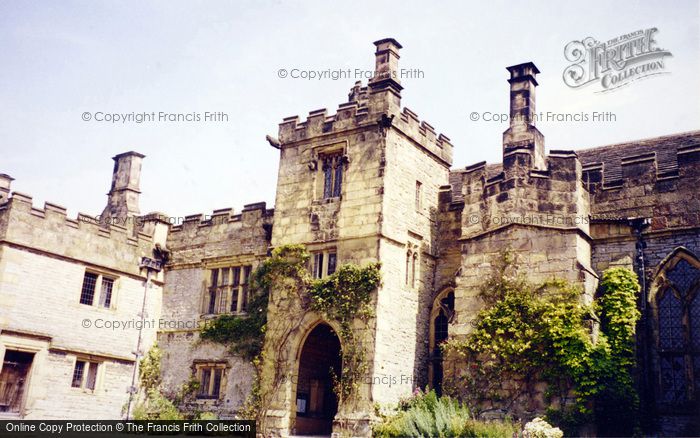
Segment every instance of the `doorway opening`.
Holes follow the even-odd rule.
[[[341,378],[342,362],[340,341],[334,330],[328,324],[319,324],[310,333],[304,343],[300,356],[296,398],[296,426],[294,431],[296,435],[329,435],[332,431],[333,420],[338,410],[338,399],[333,389],[334,378]]]
[[[449,327],[455,312],[455,299],[453,290],[439,295],[434,302],[431,314],[430,341],[430,352],[429,379],[432,389],[434,389],[438,395],[442,395],[442,386],[444,374],[444,360],[441,347],[441,344],[447,340],[449,335]]]
[[[0,412],[16,414],[20,414],[24,397],[26,391],[30,368],[34,357],[34,353],[11,350],[6,350],[3,361],[2,368],[0,375]]]

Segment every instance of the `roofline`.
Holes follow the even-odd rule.
[[[695,130],[691,131],[687,131],[673,134],[670,134],[654,137],[643,138],[632,140],[616,143],[605,144],[605,145],[594,146],[578,149],[574,149],[574,151],[579,152],[587,151],[607,147],[618,146],[637,143],[644,142],[653,141],[657,141],[665,139],[670,139],[676,137],[697,135],[700,136],[700,130]]]

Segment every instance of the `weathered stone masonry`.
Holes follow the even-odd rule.
[[[638,272],[643,288],[639,304],[643,317],[638,329],[638,379],[648,431],[687,435],[695,430],[700,392],[700,259],[700,131],[575,151],[552,148],[545,154],[545,138],[534,122],[538,68],[531,62],[508,67],[511,124],[502,137],[503,162],[452,168],[452,143],[400,102],[402,86],[397,75],[401,45],[391,38],[375,42],[375,76],[365,85],[357,82],[333,115],[323,109],[312,111],[303,122],[298,116],[283,118],[277,137],[267,139],[281,153],[274,211],[262,203],[247,205],[239,214],[227,209],[187,217],[183,224],[167,226],[159,213],[143,216],[139,226],[103,225],[65,218],[65,210],[48,202],[43,209],[33,208],[29,196],[10,192],[11,177],[0,174],[0,336],[4,351],[28,352],[33,356],[19,415],[29,418],[119,418],[133,364],[134,331],[117,334],[79,327],[83,317],[134,318],[140,309],[143,275],[138,269],[138,258],[149,254],[157,242],[172,251],[166,270],[156,278],[148,304],[149,315],[172,323],[159,329],[157,340],[163,350],[164,389],[175,392],[193,377],[205,386],[192,407],[227,417],[236,415],[253,385],[254,367],[226,346],[200,341],[197,327],[222,313],[245,313],[246,275],[268,256],[271,249],[286,244],[304,244],[314,255],[313,273],[323,276],[342,263],[382,262],[382,284],[372,299],[375,315],[366,326],[357,323],[370,368],[355,401],[336,406],[328,402],[327,381],[315,380],[323,372],[300,368],[305,350],[322,357],[307,341],[326,334],[316,347],[333,345],[334,322],[302,309],[296,299],[272,290],[261,384],[273,392],[264,414],[266,431],[281,435],[343,431],[368,436],[375,404],[391,405],[418,387],[439,386],[441,377],[459,371],[460,362],[444,366],[437,344],[445,337],[465,337],[480,306],[478,286],[501,251],[510,247],[533,282],[559,276],[581,286],[584,301],[596,296],[599,275],[610,266],[626,266]],[[139,177],[143,155],[132,152],[117,156],[105,217],[138,216]],[[114,309],[89,308],[77,302],[85,269],[116,277]],[[95,392],[70,387],[76,357],[104,363]],[[440,314],[450,321],[439,334],[435,324]],[[286,377],[280,385],[273,384],[275,369]],[[147,348],[156,337],[155,330],[147,330]]]
[[[172,227],[168,240],[168,246],[173,255],[169,268],[165,274],[165,280],[168,285],[163,294],[163,320],[192,324],[175,325],[160,331],[158,335],[158,344],[163,350],[164,385],[166,390],[176,392],[192,378],[198,378],[196,364],[221,364],[225,369],[222,396],[215,399],[198,399],[196,408],[217,413],[220,417],[230,417],[242,404],[250,391],[253,381],[253,367],[249,362],[231,353],[226,346],[209,342],[199,342],[199,326],[216,315],[208,315],[202,298],[207,296],[211,285],[208,274],[214,269],[232,266],[256,266],[267,254],[270,239],[269,232],[274,210],[266,209],[265,203],[247,205],[240,214],[233,214],[231,209],[216,210],[206,221],[199,215],[188,216],[182,225]]]
[[[4,357],[2,415],[18,415],[30,419],[92,419],[121,418],[131,380],[137,331],[133,326],[128,330],[110,328],[113,322],[135,323],[141,310],[145,275],[139,269],[140,256],[150,256],[156,243],[164,246],[168,225],[157,219],[143,219],[141,227],[99,224],[92,216],[79,214],[77,219],[68,218],[63,207],[47,202],[43,209],[33,207],[31,197],[14,191],[0,206],[0,354]],[[114,280],[109,307],[102,306],[95,295],[93,306],[79,303],[86,271]],[[161,273],[151,282],[146,307],[150,323],[143,331],[146,349],[154,341],[160,312],[163,278]],[[77,361],[98,363],[94,389],[72,386]],[[138,181],[138,169],[131,167],[125,160],[140,168],[141,154],[128,153],[115,157],[115,172],[131,172]],[[29,359],[29,368],[24,370],[11,358],[17,356]],[[9,178],[4,179],[8,182],[4,193],[9,192]],[[105,209],[105,218],[112,213]],[[95,294],[101,293],[98,285]]]

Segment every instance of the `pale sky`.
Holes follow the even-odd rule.
[[[273,205],[279,153],[265,142],[265,135],[277,136],[277,125],[285,117],[298,114],[303,120],[310,111],[325,107],[333,114],[356,79],[310,80],[277,77],[279,70],[373,69],[375,40],[392,36],[402,44],[400,67],[420,69],[423,77],[403,80],[402,103],[451,139],[454,145],[454,169],[480,161],[500,162],[502,134],[508,123],[470,121],[471,112],[508,113],[507,66],[532,60],[539,68],[536,110],[563,113],[612,112],[615,121],[538,123],[548,149],[576,149],[700,129],[700,22],[698,1],[659,2],[508,2],[284,1],[0,1],[0,172],[14,176],[13,189],[33,196],[35,206],[42,207],[45,200],[68,207],[70,216],[100,213],[106,203],[114,155],[131,149],[145,154],[141,184],[141,212],[162,211],[176,217],[230,206],[239,212],[244,204],[261,201]],[[563,84],[562,73],[570,63],[563,57],[566,43],[590,36],[602,42],[651,26],[657,28],[656,43],[674,55],[664,60],[667,73],[636,82],[613,93],[596,94],[592,88],[572,89]],[[84,122],[82,113],[153,113],[199,113],[220,111],[228,115],[228,122],[132,123]]]

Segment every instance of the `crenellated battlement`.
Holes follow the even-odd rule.
[[[202,228],[231,225],[234,228],[237,224],[253,218],[261,218],[265,219],[271,223],[275,210],[266,208],[266,202],[260,202],[258,203],[246,204],[240,213],[235,213],[233,208],[225,208],[213,210],[211,214],[199,213],[185,216],[181,222],[172,226],[171,230],[171,234],[184,232],[196,228]]]
[[[265,256],[270,242],[274,213],[274,209],[267,209],[265,201],[246,205],[238,215],[230,208],[217,209],[210,214],[194,214],[186,216],[181,224],[173,226],[168,237],[167,245],[172,253],[171,263],[173,267],[182,266],[188,266],[193,263],[198,263],[205,259],[209,259],[221,257],[234,258],[244,255]]]
[[[544,170],[531,166],[532,156],[528,153],[513,153],[508,155],[502,165],[489,164],[482,162],[469,166],[459,171],[453,171],[451,177],[450,209],[462,209],[462,237],[467,239],[496,229],[515,224],[561,228],[579,228],[586,233],[588,229],[585,219],[588,215],[588,197],[580,182],[581,166],[576,153],[572,151],[553,151],[546,159],[547,166]]]
[[[441,133],[437,133],[432,125],[425,121],[421,121],[415,112],[406,107],[394,114],[389,114],[371,111],[373,96],[369,96],[369,104],[361,97],[367,94],[366,87],[360,87],[356,84],[350,94],[351,98],[358,99],[338,105],[337,113],[329,115],[326,108],[311,111],[305,121],[300,121],[299,116],[285,117],[279,127],[279,140],[282,145],[291,144],[326,135],[332,135],[351,130],[377,126],[379,124],[386,128],[392,126],[399,130],[427,151],[449,165],[452,163],[453,147],[449,137]]]
[[[0,205],[0,240],[5,244],[17,246],[79,260],[89,257],[89,263],[134,274],[139,274],[138,264],[141,256],[150,256],[156,243],[164,245],[168,225],[156,218],[134,217],[120,218],[112,218],[108,221],[101,221],[101,216],[78,213],[77,218],[69,218],[65,207],[47,201],[42,208],[34,207],[32,196],[14,191],[4,204]]]
[[[651,225],[650,230],[657,231],[700,226],[700,220],[696,200],[697,188],[700,183],[700,131],[691,132],[580,151],[579,154],[584,160],[582,179],[591,196],[591,210],[594,217],[644,218],[649,219]]]
[[[451,166],[453,157],[453,146],[449,138],[445,135],[441,133],[437,134],[433,126],[425,121],[421,121],[416,113],[406,107],[404,107],[398,120],[394,119],[394,125],[406,135],[418,143],[426,150],[446,163]]]
[[[369,117],[369,110],[367,106],[356,101],[352,101],[346,103],[340,104],[336,113],[329,115],[326,108],[311,111],[305,121],[301,122],[298,115],[284,118],[279,125],[279,140],[283,145],[297,142],[323,135],[329,135],[368,125],[374,125],[377,121]]]
[[[699,224],[700,220],[695,213],[687,213],[685,203],[692,199],[691,193],[700,181],[700,131],[679,134],[577,151],[552,150],[546,158],[546,167],[542,169],[533,166],[531,154],[516,151],[505,155],[503,164],[476,163],[461,170],[452,171],[450,177],[451,187],[450,196],[443,194],[441,199],[450,203],[449,209],[463,210],[463,236],[473,236],[490,230],[497,226],[494,217],[503,223],[545,214],[564,218],[560,225],[577,226],[581,224],[568,220],[572,218],[587,224],[580,229],[587,231],[588,216],[648,217],[656,229],[693,226]]]
[[[487,196],[505,189],[532,184],[541,188],[551,187],[553,182],[559,188],[568,187],[572,188],[575,181],[579,167],[577,161],[578,157],[574,151],[552,151],[547,158],[547,169],[540,169],[529,167],[530,159],[529,154],[521,154],[515,153],[510,156],[511,160],[503,164],[488,164],[484,161],[466,167],[462,170],[453,171],[452,181],[453,189],[453,198],[458,201],[480,193]],[[514,166],[519,166],[526,171],[523,175],[512,175],[505,171]]]
[[[311,111],[303,122],[298,115],[287,117],[279,124],[278,137],[272,144],[276,148],[295,145],[300,142],[341,134],[347,134],[350,130],[379,129],[384,135],[387,129],[394,128],[410,139],[418,146],[448,166],[452,164],[453,147],[447,135],[437,133],[431,124],[418,118],[416,113],[405,107],[401,108],[401,86],[397,74],[400,45],[396,40],[389,38],[374,42],[377,49],[375,56],[375,77],[371,78],[365,87],[360,80],[356,82],[348,94],[348,101],[339,105],[335,114],[329,114],[326,108]]]

